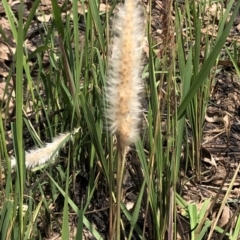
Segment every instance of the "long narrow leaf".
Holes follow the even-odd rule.
[[[209,56],[205,63],[203,64],[202,68],[196,77],[192,86],[191,87],[191,91],[188,92],[186,96],[181,103],[178,109],[178,113],[177,114],[179,120],[183,115],[188,105],[193,98],[196,93],[205,80],[214,64],[229,34],[229,33],[239,9],[240,5],[240,1],[238,1],[233,12],[231,17],[224,30],[223,29],[223,34],[222,34],[220,39],[219,37]]]

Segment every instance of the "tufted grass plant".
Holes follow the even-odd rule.
[[[41,44],[31,53],[27,52],[24,42],[40,2],[35,0],[27,19],[23,19],[23,1],[20,1],[18,18],[15,17],[7,0],[2,1],[16,44],[16,51],[13,56],[13,66],[7,78],[15,80],[16,108],[10,125],[17,164],[16,171],[11,169],[9,153],[7,149],[6,136],[7,119],[0,117],[0,181],[1,185],[0,224],[0,239],[41,239],[48,238],[57,233],[63,239],[84,239],[83,232],[88,231],[97,239],[105,239],[88,216],[89,207],[97,192],[102,190],[99,184],[104,179],[108,193],[109,203],[107,209],[109,216],[108,234],[113,230],[114,218],[112,208],[116,203],[115,171],[117,164],[117,156],[114,137],[106,130],[104,92],[106,85],[107,60],[111,30],[111,19],[119,0],[109,1],[110,6],[108,10],[100,10],[100,0],[89,1],[87,6],[83,0],[73,1],[70,11],[64,4],[58,7],[58,1],[52,0],[52,23],[44,26],[44,30],[40,35],[42,39]],[[202,126],[211,87],[214,83],[214,69],[239,8],[240,2],[237,2],[228,20],[227,18],[234,2],[230,0],[219,24],[216,38],[201,33],[203,15],[207,2],[203,1],[196,6],[193,1],[186,1],[182,12],[174,2],[175,22],[172,21],[171,10],[166,16],[168,28],[163,33],[168,41],[164,40],[164,47],[159,58],[158,45],[152,38],[151,25],[152,2],[149,1],[149,17],[146,12],[146,31],[149,51],[142,75],[145,86],[148,105],[144,113],[145,122],[142,136],[132,148],[136,150],[143,178],[133,210],[127,210],[125,203],[121,201],[121,237],[129,240],[137,235],[141,239],[177,239],[179,212],[180,208],[192,228],[191,239],[205,239],[208,234],[217,231],[223,236],[238,240],[239,234],[240,217],[237,216],[236,227],[231,234],[228,229],[220,229],[207,218],[209,199],[205,199],[203,209],[198,213],[196,203],[188,205],[182,198],[178,188],[180,180],[180,168],[190,167],[195,170],[196,180],[200,175],[200,151],[202,136]],[[24,163],[26,146],[23,140],[27,133],[36,147],[41,147],[60,133],[71,131],[79,128],[72,141],[68,142],[63,150],[61,145],[56,148],[60,155],[53,164],[41,166],[27,171]],[[85,195],[80,195],[80,200],[76,201],[74,194],[80,192],[83,187],[79,185],[79,177],[87,174],[87,183]],[[181,166],[183,145],[189,150],[190,165]],[[204,37],[205,43],[203,62],[199,60],[201,41]],[[145,221],[140,225],[138,219],[144,209],[146,216]],[[48,58],[50,64],[45,68],[43,60],[44,53]],[[60,209],[56,215],[53,207],[63,201]],[[86,29],[80,32],[79,25],[82,20]],[[86,11],[81,16],[78,12],[79,6]],[[123,224],[128,221],[131,229],[126,230]],[[30,105],[34,115],[27,115]],[[189,127],[192,133],[191,143],[189,143]],[[186,34],[181,34],[185,28]],[[29,63],[36,59],[33,65]],[[233,186],[232,181],[228,190]],[[14,73],[16,66],[16,78]]]

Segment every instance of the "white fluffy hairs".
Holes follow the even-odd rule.
[[[80,130],[76,128],[73,132],[69,132],[62,134],[59,135],[53,139],[51,143],[46,143],[44,147],[42,148],[35,148],[25,152],[25,162],[26,168],[31,169],[35,167],[46,163],[50,161],[52,161],[58,156],[60,149],[64,147],[67,142],[72,138],[73,134],[77,133]],[[16,167],[16,160],[13,156],[11,159],[11,166],[12,168]]]
[[[108,126],[111,132],[116,134],[122,147],[129,145],[136,141],[139,131],[139,125],[141,118],[142,110],[140,98],[140,94],[143,86],[141,77],[142,65],[142,51],[144,35],[144,28],[145,22],[142,5],[140,4],[138,0],[125,0],[124,6],[120,6],[112,25],[113,35],[111,40],[110,53],[108,61],[109,66],[108,71],[106,94],[107,106],[106,111],[106,115]]]

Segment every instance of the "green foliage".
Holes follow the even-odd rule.
[[[1,158],[0,171],[6,175],[4,190],[0,192],[1,203],[0,210],[0,239],[41,239],[41,233],[38,226],[38,220],[43,219],[47,224],[48,233],[53,232],[53,222],[57,225],[63,239],[71,239],[71,233],[69,229],[70,215],[75,214],[77,219],[75,239],[83,239],[83,229],[88,229],[96,239],[103,239],[100,233],[87,217],[87,210],[98,188],[99,177],[104,178],[109,189],[110,203],[116,203],[114,174],[116,166],[116,152],[112,138],[105,128],[103,91],[105,87],[109,36],[109,22],[118,1],[113,1],[108,13],[99,11],[99,1],[89,1],[89,7],[84,14],[85,34],[79,32],[78,1],[72,1],[72,18],[67,15],[64,22],[61,13],[66,10],[64,5],[59,8],[57,0],[52,0],[53,21],[51,26],[44,26],[43,42],[29,55],[24,50],[24,40],[33,20],[40,1],[35,1],[27,19],[23,20],[23,1],[20,1],[18,20],[16,19],[7,0],[2,1],[17,46],[13,64],[16,68],[16,118],[12,125],[12,133],[14,145],[14,151],[17,161],[16,176],[12,175],[5,137],[5,121],[0,114],[0,148]],[[210,230],[217,230],[223,234],[224,230],[212,226],[212,222],[204,217],[211,199],[205,199],[200,212],[195,203],[188,205],[177,193],[176,187],[179,182],[179,175],[182,147],[186,146],[190,156],[191,167],[196,170],[196,176],[200,175],[200,154],[202,135],[202,127],[211,87],[213,86],[215,73],[212,69],[216,64],[239,8],[240,2],[237,3],[229,20],[227,18],[234,2],[231,0],[219,23],[217,39],[201,33],[202,24],[200,20],[203,16],[207,2],[197,5],[187,0],[184,12],[175,6],[176,17],[175,21],[176,45],[170,52],[172,61],[168,61],[169,50],[166,43],[163,56],[160,60],[152,39],[149,20],[148,27],[149,59],[144,68],[148,106],[146,116],[146,127],[135,147],[144,178],[133,211],[127,210],[125,204],[121,202],[121,209],[125,219],[131,223],[129,231],[121,230],[128,240],[135,232],[141,239],[145,239],[146,221],[142,227],[137,223],[142,208],[147,211],[151,217],[153,239],[166,239],[166,235],[176,240],[177,230],[177,207],[183,209],[192,230],[202,221],[202,228],[191,232],[191,239],[203,239]],[[79,131],[75,136],[75,141],[67,145],[66,165],[56,165],[46,168],[39,168],[26,172],[24,161],[23,129],[27,129],[36,146],[43,147],[42,137],[53,138],[59,133],[73,130],[79,127]],[[83,173],[79,166],[86,164],[86,158],[89,166],[88,181],[85,199],[78,204],[74,202],[70,192],[74,192],[77,177]],[[41,111],[45,116],[44,129],[40,128],[40,124],[34,125],[27,116],[26,110],[32,103],[36,124],[42,121]],[[55,217],[51,207],[60,198],[64,199],[60,218]],[[238,239],[240,228],[240,217],[238,216],[234,233],[224,233],[232,239]],[[239,75],[236,53],[232,53],[224,46]],[[203,37],[205,41],[204,58],[200,63],[200,42]],[[36,57],[37,76],[33,79],[33,67],[28,63]],[[43,54],[49,56],[48,72],[43,68]],[[191,145],[187,140],[186,121],[192,132]],[[183,22],[188,31],[187,38],[182,34]],[[55,39],[57,35],[59,45],[56,50]],[[32,182],[30,188],[26,187],[26,182]],[[8,80],[14,75],[11,69]],[[84,5],[84,1],[79,2]]]

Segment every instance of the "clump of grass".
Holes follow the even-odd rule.
[[[142,112],[140,97],[143,85],[141,76],[142,64],[142,52],[144,32],[143,9],[139,1],[131,0],[126,0],[123,6],[119,8],[117,15],[113,23],[113,30],[110,49],[106,94],[107,107],[106,108],[106,116],[109,128],[111,132],[116,134],[117,138],[118,156],[117,183],[117,208],[116,221],[117,231],[116,233],[117,239],[120,239],[120,213],[121,189],[123,173],[125,167],[126,153],[126,146],[133,144],[137,139],[139,132],[139,124],[141,120]]]
[[[172,32],[170,2],[163,7],[166,11],[165,22],[168,28],[164,44],[166,48],[160,59],[155,53],[156,48],[153,44],[151,30],[151,18],[148,24],[149,58],[144,74],[149,77],[148,85],[149,95],[146,130],[147,143],[137,140],[142,111],[139,97],[142,90],[141,72],[142,68],[142,39],[144,35],[144,21],[141,4],[133,0],[127,0],[119,9],[113,24],[113,31],[109,50],[108,73],[106,81],[106,51],[109,41],[105,39],[109,18],[119,0],[111,1],[111,9],[107,14],[99,11],[99,1],[88,1],[89,5],[84,5],[84,0],[80,1],[84,7],[85,34],[80,33],[85,40],[79,44],[79,25],[78,1],[72,1],[72,18],[67,15],[64,22],[61,15],[66,6],[59,7],[57,0],[52,0],[53,20],[51,28],[46,27],[46,35],[43,46],[39,46],[33,54],[37,56],[38,79],[45,95],[41,98],[39,88],[31,76],[31,67],[24,54],[17,54],[22,52],[25,36],[40,1],[35,1],[27,22],[22,24],[22,12],[21,23],[16,21],[9,4],[3,0],[4,5],[14,36],[18,43],[16,59],[17,77],[17,99],[21,100],[17,104],[17,119],[12,125],[16,156],[18,160],[15,182],[12,178],[10,164],[6,170],[6,184],[0,194],[2,200],[0,226],[2,239],[42,239],[42,233],[38,225],[39,219],[47,219],[47,223],[58,222],[62,239],[71,239],[69,229],[70,216],[76,215],[78,223],[75,239],[83,239],[83,230],[87,228],[96,239],[103,239],[94,224],[88,220],[86,212],[97,191],[102,191],[100,184],[102,178],[109,186],[109,195],[115,197],[115,188],[110,186],[115,172],[114,160],[115,148],[110,137],[104,130],[103,116],[105,113],[110,132],[117,137],[117,158],[118,163],[117,178],[117,212],[114,204],[110,205],[115,218],[117,229],[110,229],[110,237],[119,239],[122,235],[129,239],[135,234],[141,239],[150,239],[150,231],[152,230],[152,239],[169,239],[177,239],[177,206],[186,210],[194,239],[203,239],[212,224],[204,219],[209,200],[207,200],[200,214],[195,214],[197,209],[195,202],[189,206],[176,192],[176,186],[179,181],[179,176],[182,148],[186,143],[186,117],[190,120],[192,131],[199,111],[203,112],[202,108],[196,111],[194,106],[198,99],[199,89],[207,95],[205,84],[226,39],[240,3],[238,2],[229,23],[226,22],[227,12],[222,18],[217,39],[213,39],[206,49],[205,60],[200,64],[199,59],[201,32],[201,14],[204,10],[186,1],[183,12],[175,5],[176,43],[167,44]],[[21,140],[22,124],[17,124],[26,109],[22,101],[22,68],[26,74],[30,101],[34,103],[34,111],[36,115],[36,122],[40,123],[39,110],[43,109],[45,118],[44,129],[47,136],[56,136],[61,132],[81,126],[82,131],[67,157],[67,167],[60,164],[51,168],[46,168],[43,175],[40,171],[29,174],[24,168],[24,153]],[[125,168],[127,146],[136,142],[136,157],[140,162],[144,180],[139,185],[139,195],[132,210],[127,210],[122,201],[121,189],[123,172]],[[67,134],[56,138],[44,148],[36,150],[40,156],[42,151],[47,151],[35,162],[40,163],[50,160],[48,155],[53,149],[57,151],[71,136]],[[74,193],[75,187],[80,185],[76,180],[79,175],[83,173],[83,168],[87,169],[88,179],[87,186],[81,186],[85,191],[77,203],[70,193]],[[34,128],[34,124],[26,117],[23,122],[23,127],[28,130],[35,142],[39,144],[40,127]],[[142,226],[138,224],[139,214],[144,206],[151,213],[152,225],[151,230],[147,219]],[[3,120],[0,116],[0,143],[1,157],[7,159],[7,153],[5,144]],[[57,218],[53,220],[54,214],[52,207],[62,195],[64,199],[64,207],[58,214]],[[49,68],[46,72],[42,64],[42,54],[46,49],[49,53]],[[35,180],[35,184],[28,190],[24,184],[26,178]],[[55,53],[55,38],[58,33],[60,41],[60,52]],[[130,235],[123,228],[120,236],[120,223],[130,225]],[[240,218],[239,216],[232,239],[236,239],[239,231]],[[107,106],[103,114],[103,88],[106,94]],[[49,117],[52,111],[58,111],[60,108],[65,110],[53,118]],[[188,29],[192,32],[188,38],[182,33],[182,29]],[[29,206],[26,215],[23,210],[25,202]],[[120,209],[127,220],[121,222]],[[33,150],[25,154],[25,159],[28,163],[28,159]],[[228,8],[228,13],[234,0],[230,0]],[[145,188],[148,195],[143,201]],[[150,17],[152,6],[149,0]],[[23,3],[19,9],[23,12]],[[192,16],[195,20],[192,27]],[[192,42],[193,46],[186,49]],[[162,123],[166,123],[166,130]],[[192,229],[198,224],[197,229]],[[202,126],[201,121],[197,125]]]

